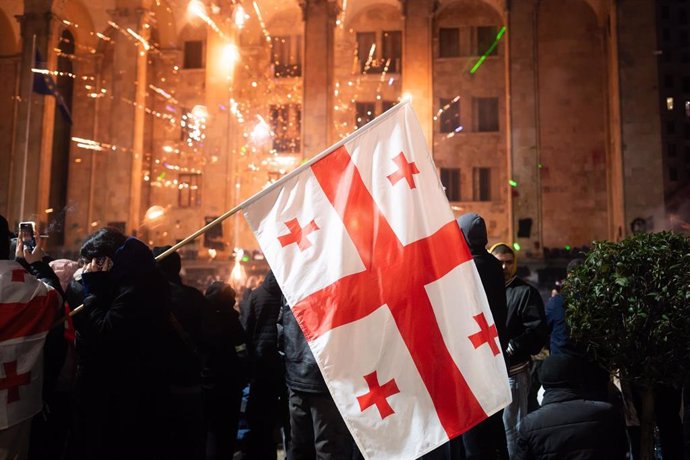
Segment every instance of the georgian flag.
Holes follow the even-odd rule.
[[[507,374],[495,327],[476,267],[449,205],[412,108],[405,101],[243,205],[245,215],[312,349],[330,392],[363,455],[369,459],[414,459],[464,432],[507,405],[511,399]]]
[[[28,273],[21,265],[14,261],[0,260],[0,431],[30,418],[42,409],[42,374],[43,346],[48,332],[55,321],[59,310],[60,296],[54,289]]]

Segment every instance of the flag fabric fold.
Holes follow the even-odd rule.
[[[507,405],[511,398],[505,366],[485,293],[467,245],[453,216],[411,104],[404,102],[364,127],[309,165],[246,204],[243,211],[315,356],[333,398],[364,457],[370,459],[414,459],[457,436]]]
[[[58,109],[63,117],[70,124],[72,124],[71,112],[65,100],[60,92],[59,92],[57,84],[46,67],[47,67],[46,63],[41,57],[40,53],[36,49],[35,60],[35,66],[32,70],[33,76],[32,88],[35,93],[43,95],[49,95],[55,97]]]

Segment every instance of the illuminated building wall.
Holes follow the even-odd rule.
[[[7,83],[0,88],[5,114],[0,123],[0,211],[12,221],[34,219],[47,225],[53,248],[77,249],[84,236],[99,226],[114,224],[154,245],[174,243],[253,194],[410,94],[455,213],[475,211],[485,216],[491,241],[513,241],[529,256],[540,256],[545,248],[588,245],[593,239],[619,238],[635,217],[649,219],[655,229],[666,228],[662,174],[656,63],[649,60],[645,50],[656,36],[653,0],[637,0],[615,9],[613,0],[440,0],[250,0],[220,2],[177,0],[78,0],[25,2],[0,0],[0,78]],[[210,249],[229,252],[233,247],[256,248],[255,240],[239,215],[189,249],[205,257]],[[47,72],[66,96],[72,124],[54,96],[30,92],[32,77]],[[31,72],[33,34],[41,60]],[[650,104],[655,107],[657,128],[649,124]],[[670,154],[666,150],[666,183],[670,182]]]

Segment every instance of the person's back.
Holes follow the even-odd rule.
[[[587,400],[583,389],[584,377],[588,365],[580,358],[565,354],[549,356],[544,362],[540,370],[540,378],[545,389],[542,407],[523,418],[518,428],[516,452],[512,460],[566,460],[570,459],[587,460],[616,460],[625,458],[626,450],[626,442],[623,419],[611,404],[600,401]]]
[[[242,313],[243,325],[247,334],[251,352],[255,361],[254,375],[250,385],[250,392],[247,407],[247,417],[250,428],[247,447],[249,458],[259,458],[268,460],[276,457],[276,444],[273,438],[273,433],[280,420],[279,401],[284,385],[283,363],[278,351],[278,323],[282,302],[282,292],[273,274],[270,270],[261,285],[252,291]]]
[[[505,288],[502,268],[498,260],[486,250],[487,234],[485,223],[482,217],[474,213],[461,215],[458,221],[468,244],[485,292],[497,331],[502,350],[506,349],[508,342],[506,331],[506,320],[507,312]],[[503,410],[501,410],[462,435],[462,442],[466,459],[500,459],[507,460],[508,456],[503,421]]]
[[[203,315],[202,328],[208,341],[203,372],[203,384],[205,404],[206,434],[206,459],[211,460],[232,458],[236,445],[242,391],[247,382],[248,370],[246,335],[240,323],[238,314],[234,307],[236,300],[236,293],[230,285],[217,281],[211,284],[205,292],[207,307]]]

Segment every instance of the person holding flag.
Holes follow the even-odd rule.
[[[471,254],[451,210],[412,108],[406,100],[239,206],[255,234],[321,372],[327,389],[362,455],[368,459],[416,459],[466,431],[505,407],[511,400],[506,367],[492,314]]]

